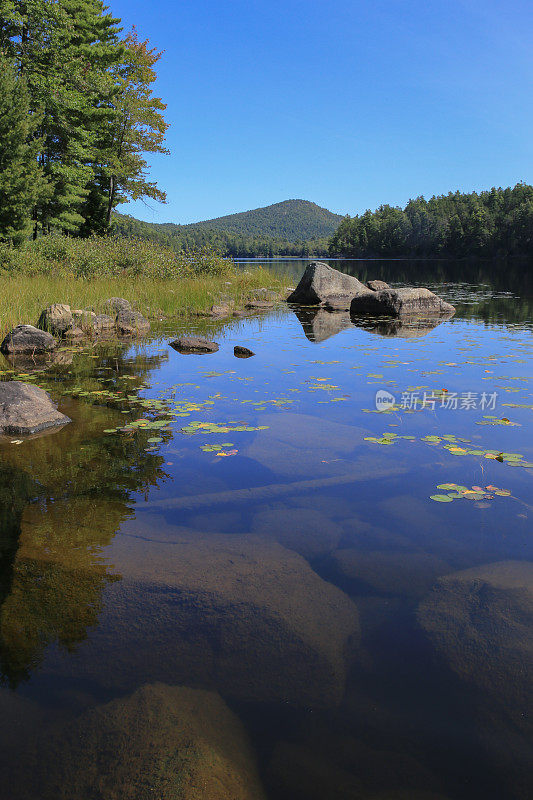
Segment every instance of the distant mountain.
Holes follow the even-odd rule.
[[[308,241],[331,236],[342,221],[343,217],[306,200],[293,199],[260,208],[187,225],[182,227],[190,228],[201,227],[205,229],[212,229],[250,236],[264,236],[292,241]]]
[[[344,218],[308,201],[300,200],[288,200],[270,206],[195,223],[180,225],[173,223],[149,223],[140,221],[131,216],[114,213],[113,218],[114,230],[118,235],[151,239],[170,246],[176,250],[187,250],[208,245],[225,255],[233,257],[270,257],[279,255],[294,256],[325,256],[328,251],[328,240]]]

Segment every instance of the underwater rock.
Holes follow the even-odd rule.
[[[454,673],[461,682],[470,721],[487,756],[503,783],[501,797],[526,799],[533,795],[533,778],[531,772],[531,745],[533,729],[529,713],[532,703],[533,645],[533,563],[524,561],[505,561],[464,570],[440,578],[432,591],[419,606],[418,621],[433,647],[437,659]]]
[[[415,598],[422,598],[434,583],[438,576],[449,572],[449,566],[439,558],[431,554],[420,552],[393,552],[382,550],[367,551],[354,548],[336,550],[331,559],[333,568],[343,583],[351,584],[351,588],[360,589],[362,585],[370,587],[379,594]]]
[[[298,553],[308,560],[318,558],[327,555],[333,551],[340,541],[342,534],[342,529],[323,514],[312,509],[279,507],[261,511],[254,515],[252,526],[252,532],[268,539],[276,541],[285,547]]]
[[[9,435],[32,434],[52,427],[64,425],[72,420],[58,411],[49,394],[37,386],[16,381],[0,382],[0,432]]]
[[[305,335],[308,340],[318,343],[322,342],[346,329],[355,327],[348,311],[343,312],[339,311],[333,311],[322,308],[311,308],[295,307],[293,311],[301,324]]]
[[[57,343],[52,334],[30,325],[18,325],[11,331],[7,335],[0,346],[0,351],[5,354],[11,355],[20,354],[41,354],[49,351],[55,348]]]
[[[432,592],[419,606],[418,619],[438,654],[461,679],[476,686],[485,697],[489,695],[511,714],[518,726],[527,724],[523,712],[531,701],[531,677],[533,669],[533,566],[531,562],[505,561],[464,570],[440,578]]]
[[[141,683],[161,680],[176,683],[189,683],[219,690],[223,695],[251,701],[282,702],[292,705],[330,706],[339,702],[344,691],[347,643],[357,643],[359,634],[357,608],[342,591],[318,577],[300,555],[253,535],[202,534],[193,530],[187,537],[178,529],[175,541],[155,535],[141,539],[116,537],[109,554],[122,579],[107,586],[99,624],[76,654],[62,658],[51,650],[45,670],[56,675],[75,674],[107,689],[131,690]]]
[[[38,328],[57,336],[63,336],[69,329],[73,327],[73,317],[70,306],[65,304],[55,303],[42,310],[38,323]]]
[[[371,280],[366,283],[368,288],[374,291],[379,291],[383,289],[389,289],[391,288],[389,284],[381,280]]]
[[[296,288],[287,298],[287,302],[306,305],[318,305],[324,302],[329,295],[351,295],[352,298],[359,294],[371,294],[366,286],[356,278],[341,272],[320,261],[314,261],[307,266],[301,279]]]
[[[203,337],[195,336],[183,336],[170,343],[170,346],[182,354],[200,353],[201,354],[218,352],[219,348],[218,343],[209,340]]]
[[[362,314],[396,316],[425,314],[438,315],[450,317],[455,313],[455,308],[426,288],[401,288],[397,289],[384,289],[377,292],[370,292],[354,297],[351,304],[351,315]]]
[[[150,323],[140,312],[129,309],[121,309],[118,313],[116,323],[118,333],[125,336],[146,334],[150,329]]]
[[[249,349],[243,346],[237,345],[234,348],[234,356],[241,358],[247,358],[255,355],[255,353]]]
[[[144,686],[131,695],[91,709],[75,720],[51,730],[41,748],[34,774],[35,796],[45,800],[140,800],[151,798],[170,800],[264,800],[265,796],[258,774],[254,755],[243,725],[218,694],[182,686],[158,684]]]

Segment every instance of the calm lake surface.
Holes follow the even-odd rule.
[[[184,790],[177,761],[164,750],[173,736],[167,708],[186,726],[186,750],[201,716],[204,748],[224,751],[224,772],[239,773],[240,797],[266,797],[272,800],[465,800],[531,797],[531,695],[533,400],[531,347],[533,319],[532,265],[438,262],[356,261],[330,263],[362,279],[379,278],[397,285],[425,285],[456,306],[456,316],[439,324],[401,324],[392,320],[350,320],[348,314],[280,307],[267,314],[227,320],[160,321],[148,340],[58,352],[54,366],[0,363],[3,380],[16,375],[46,388],[74,423],[28,440],[0,438],[0,754],[0,798],[211,798],[217,795]],[[221,345],[216,354],[182,356],[167,344],[182,332],[209,334]],[[298,280],[307,262],[281,259],[270,263]],[[162,746],[153,783],[146,778],[146,752]],[[167,687],[193,688],[196,707],[175,692]],[[253,349],[254,358],[234,358],[236,343]],[[200,774],[220,762],[198,757]],[[236,790],[220,790],[220,798],[237,797]],[[136,784],[141,762],[147,784]],[[140,686],[163,685],[139,694]]]

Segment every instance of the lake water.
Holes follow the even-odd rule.
[[[363,279],[380,278],[398,285],[425,285],[456,306],[456,316],[439,324],[409,324],[280,307],[267,314],[227,320],[160,321],[147,341],[59,352],[52,367],[15,363],[15,374],[49,390],[73,424],[24,441],[9,436],[0,440],[0,724],[1,798],[268,798],[272,800],[493,800],[530,797],[531,697],[533,402],[531,359],[533,313],[530,265],[358,261],[330,263]],[[182,331],[213,335],[221,349],[210,355],[180,355],[167,343]],[[305,261],[272,261],[298,281]],[[236,343],[253,349],[253,358],[234,358]],[[1,362],[2,378],[13,377],[13,365]],[[209,781],[223,774],[214,790]]]

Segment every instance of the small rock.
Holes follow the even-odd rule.
[[[21,434],[26,435],[35,433],[51,427],[63,425],[72,421],[58,411],[47,392],[36,386],[16,381],[0,382],[0,430],[6,435]]]
[[[379,280],[372,280],[367,282],[367,287],[374,291],[379,291],[383,289],[389,289],[391,288],[389,284],[383,281]]]
[[[255,353],[246,347],[238,345],[234,347],[234,356],[241,358],[248,358],[255,355]]]
[[[70,341],[77,341],[85,337],[86,335],[83,329],[76,327],[74,327],[70,329],[65,333],[65,338]]]
[[[73,311],[73,326],[81,329],[86,332],[94,332],[96,316],[95,312],[88,310],[82,310],[78,309]]]
[[[194,336],[183,336],[170,343],[170,346],[182,354],[200,353],[201,354],[218,352],[219,346],[216,342],[210,341],[202,337]]]
[[[49,333],[31,325],[19,325],[14,328],[5,338],[0,346],[0,352],[7,354],[35,354],[44,353],[53,350],[56,346],[56,341],[53,336]]]
[[[246,304],[246,309],[258,311],[265,311],[270,310],[274,307],[274,303],[270,301],[262,300],[253,300]]]
[[[38,322],[38,328],[57,336],[62,336],[72,327],[74,322],[72,313],[69,305],[56,303],[51,305],[42,311],[41,315]]]
[[[129,311],[133,309],[129,301],[123,298],[116,297],[112,297],[105,302],[104,307],[107,312],[117,315],[122,311]]]
[[[97,335],[113,332],[115,328],[115,319],[108,315],[104,314],[100,314],[95,316],[94,321],[94,330]]]
[[[235,318],[241,318],[246,316],[246,312],[243,310],[236,310],[232,312],[232,316]]]
[[[131,309],[121,309],[118,314],[116,324],[118,332],[122,335],[138,335],[147,333],[150,329],[150,323],[138,312]]]
[[[213,304],[209,312],[209,316],[218,317],[222,317],[230,315],[230,308],[228,304],[217,304],[219,305]]]

